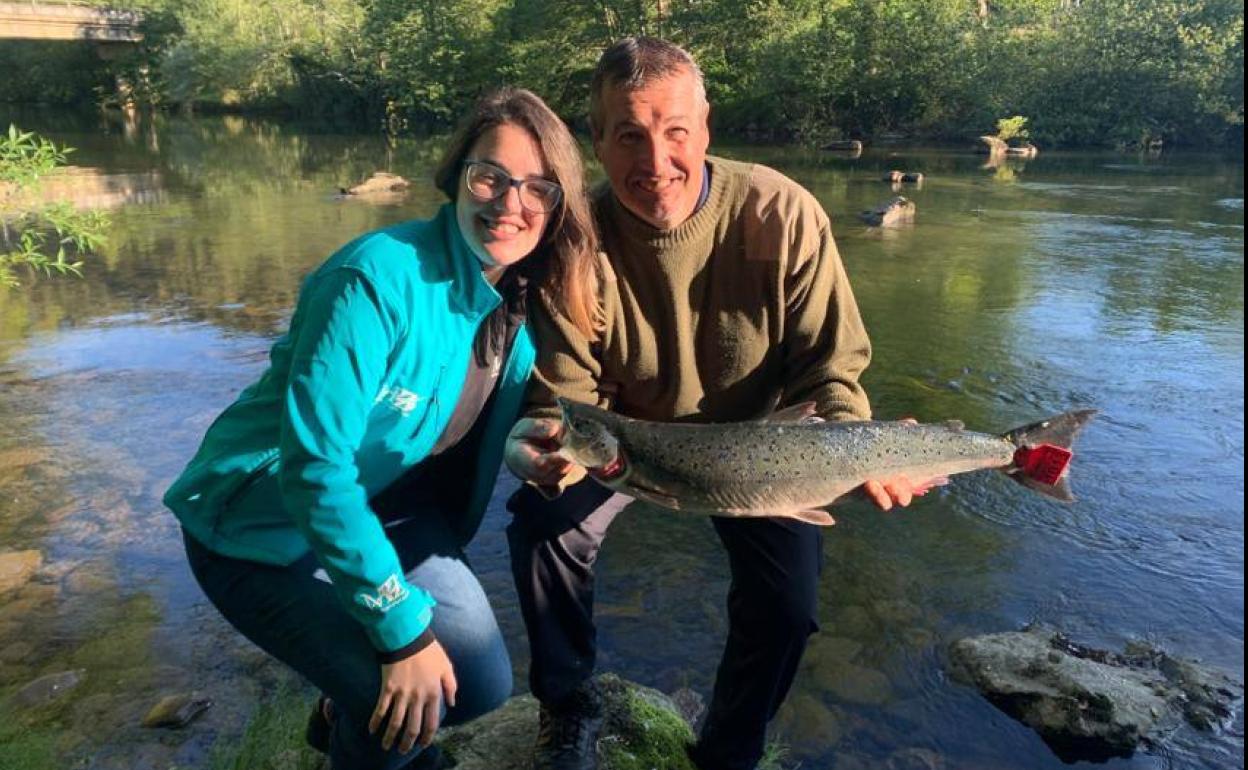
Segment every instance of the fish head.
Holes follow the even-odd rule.
[[[620,455],[619,442],[611,428],[611,414],[596,407],[574,402],[562,398],[558,400],[562,415],[562,452],[571,460],[590,469],[609,466],[616,462]]]

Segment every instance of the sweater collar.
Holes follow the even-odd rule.
[[[458,225],[454,202],[441,206],[436,218],[440,221],[444,242],[450,245],[448,251],[451,285],[451,301],[458,310],[475,315],[483,315],[493,310],[501,301],[501,296],[492,284],[483,275],[480,261],[467,243]]]
[[[700,196],[699,203],[693,214],[681,224],[673,228],[659,229],[644,221],[628,210],[612,191],[610,195],[612,213],[621,230],[629,240],[645,244],[656,250],[663,250],[696,242],[712,235],[724,205],[728,174],[719,165],[718,159],[707,155],[704,180],[709,179],[709,184],[704,181],[705,194]]]

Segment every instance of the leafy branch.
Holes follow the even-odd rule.
[[[66,202],[38,204],[27,194],[38,186],[40,179],[65,163],[73,148],[58,146],[53,142],[32,132],[25,132],[10,124],[7,135],[0,136],[0,287],[13,288],[20,286],[19,276],[15,268],[23,266],[30,271],[48,276],[70,274],[81,276],[82,260],[76,257],[97,251],[105,242],[105,232],[109,223],[107,216],[99,211],[79,212]]]

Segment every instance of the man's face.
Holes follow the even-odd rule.
[[[682,224],[694,212],[703,182],[705,157],[709,141],[708,106],[699,94],[694,76],[690,71],[682,71],[631,91],[609,86],[602,95],[601,125],[596,127],[594,142],[595,153],[604,167],[615,195],[633,213],[656,228],[669,229]]]

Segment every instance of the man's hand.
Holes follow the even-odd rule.
[[[369,722],[369,734],[375,733],[385,719],[386,728],[381,741],[382,748],[389,751],[399,736],[398,751],[408,753],[418,741],[424,747],[429,746],[439,725],[443,697],[449,706],[454,706],[457,686],[452,664],[439,643],[435,641],[416,654],[392,664],[382,664],[381,689],[377,703]]]
[[[555,487],[573,469],[573,463],[557,451],[560,447],[561,421],[555,419],[523,418],[517,422],[508,435],[504,458],[506,465],[518,478],[543,487]]]

